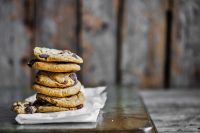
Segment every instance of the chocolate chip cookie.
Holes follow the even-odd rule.
[[[81,109],[83,106],[83,104],[78,105],[74,107],[66,107],[68,108],[63,107],[59,107],[52,104],[48,102],[41,99],[37,99],[33,104],[33,106],[35,106],[37,110],[35,111],[39,113],[54,112],[67,111]]]
[[[60,98],[64,97],[74,95],[78,93],[80,91],[81,87],[81,84],[78,80],[77,83],[73,86],[65,88],[52,88],[44,86],[38,84],[34,84],[32,87],[32,89],[36,91],[38,93],[40,93],[48,96],[57,97],[62,97]]]
[[[42,105],[44,106],[37,106],[37,112],[40,113],[55,112],[67,111],[80,109],[84,106],[83,105],[79,105],[76,107],[65,108],[61,107],[53,106],[48,106]]]
[[[36,60],[32,60],[27,64],[34,69],[46,71],[53,72],[75,72],[80,70],[80,66],[76,64],[70,63],[65,63],[61,62],[63,63],[49,62],[44,62]]]
[[[47,102],[55,106],[60,107],[68,108],[73,107],[77,107],[79,105],[83,104],[85,100],[85,98],[82,92],[80,91],[78,91],[80,92],[75,95],[67,97],[61,98],[46,96],[47,95],[37,93],[36,98],[38,100],[46,101]]]
[[[49,87],[61,87],[61,88],[73,86],[77,81],[77,77],[75,73],[55,73],[43,71],[39,71],[36,76],[35,81],[38,84]]]
[[[74,53],[73,53],[68,50],[60,50],[47,48],[41,47],[35,47],[34,50],[34,54],[37,59],[42,61],[53,62],[66,62],[79,63],[83,63],[83,59]]]

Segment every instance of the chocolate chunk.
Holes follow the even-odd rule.
[[[71,73],[69,76],[70,78],[76,82],[77,81],[77,77],[75,73]]]
[[[26,113],[30,114],[34,113],[34,111],[32,107],[33,106],[29,106],[25,108]]]
[[[41,105],[40,104],[40,100],[35,100],[33,104],[35,106]]]
[[[73,57],[77,59],[78,59],[78,56],[77,55],[73,53],[72,56]]]
[[[42,54],[38,56],[41,58],[45,58],[46,59],[50,56],[46,54]]]
[[[36,106],[41,106],[47,104],[47,102],[42,100],[38,100],[38,99],[34,101],[33,105]]]
[[[81,104],[75,107],[78,109],[81,109],[83,106],[83,104]]]
[[[30,67],[32,67],[32,65],[38,60],[32,59],[34,60],[30,60],[27,65]]]
[[[24,103],[24,107],[27,107],[32,105],[30,101],[29,103],[25,104]]]
[[[77,83],[77,78],[74,83],[75,86]]]
[[[33,106],[37,106],[35,107],[42,106],[55,106],[55,105],[43,100],[39,99],[35,100],[35,102],[33,104]]]

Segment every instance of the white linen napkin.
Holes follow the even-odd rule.
[[[74,122],[96,122],[100,109],[104,107],[107,97],[107,95],[105,91],[106,87],[85,88],[83,86],[81,89],[81,90],[84,94],[86,98],[86,100],[85,104],[83,108],[77,110],[67,111],[58,112],[48,113],[44,113],[24,114],[18,114],[15,119],[19,124],[30,124],[49,123],[55,123]],[[35,101],[36,97],[36,95],[34,95],[24,100],[31,102]]]

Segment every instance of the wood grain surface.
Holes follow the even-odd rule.
[[[66,132],[73,133],[83,132],[92,133],[104,132],[117,133],[142,133],[146,132],[151,133],[156,133],[156,130],[150,118],[148,113],[146,111],[145,107],[138,94],[136,90],[132,87],[127,87],[111,86],[106,89],[107,95],[107,100],[104,108],[99,112],[98,119],[96,123],[68,123],[40,124],[36,124],[20,125],[15,122],[14,117],[15,119],[14,113],[9,110],[7,106],[0,103],[0,133],[18,132],[22,133],[23,132],[53,132],[62,133]],[[0,99],[1,101],[1,96]]]
[[[76,1],[74,0],[58,0],[60,1],[54,0],[37,0],[36,5],[36,36],[35,45],[39,46],[43,46],[52,48],[63,49],[68,49],[74,51],[75,53],[77,48],[76,39]]]
[[[175,133],[179,132],[184,133],[196,133],[200,132],[200,111],[199,113],[200,107],[200,93],[199,88],[195,89],[186,89],[180,88],[182,89],[175,89],[168,91],[161,90],[153,91],[142,91],[141,94],[147,107],[151,117],[152,118],[159,133]]]
[[[200,86],[199,80],[200,80],[199,38],[200,27],[199,24],[200,1],[196,0],[142,0],[109,0],[111,1],[102,0],[23,0],[19,2],[16,0],[2,0],[0,7],[0,27],[1,31],[0,44],[0,70],[1,76],[0,81],[0,85],[5,86],[23,86],[27,88],[33,80],[34,75],[30,74],[30,70],[26,65],[28,59],[32,57],[32,50],[34,46],[41,46],[62,49],[68,49],[77,53],[84,58],[84,62],[80,76],[84,84],[87,86],[107,85],[116,83],[126,85],[133,85],[142,88],[156,88],[168,85],[175,88],[182,87],[196,87]]]
[[[29,37],[27,35],[26,27],[25,27],[23,22],[24,18],[24,10],[23,1],[0,1],[0,31],[1,29],[0,36],[0,75],[1,73],[0,84],[2,86],[14,86],[12,87],[18,86],[19,91],[26,91],[27,89],[30,85],[30,72],[29,68],[26,67],[27,57],[28,55],[29,57],[29,45],[28,41]]]
[[[86,85],[94,86],[95,85],[102,85],[114,83],[115,77],[115,53],[116,49],[115,44],[115,40],[116,18],[116,11],[115,2],[117,1],[111,0],[110,1],[104,0],[83,0],[82,3],[82,17],[83,21],[82,30],[82,50],[84,62],[83,67],[83,83]]]
[[[122,84],[130,84],[142,87],[159,87],[163,85],[163,74],[165,50],[165,8],[165,4],[163,0],[143,1],[139,1],[127,0],[126,5],[125,12],[124,25],[124,31],[122,49],[123,49],[122,54]]]
[[[173,35],[172,51],[171,62],[172,60],[171,73],[171,86],[174,87],[195,87],[193,88],[200,86],[200,71],[199,67],[200,63],[200,44],[199,46],[200,40],[199,34],[200,32],[200,24],[199,26],[200,20],[199,14],[200,12],[200,1],[196,0],[179,0],[175,2],[174,11]]]

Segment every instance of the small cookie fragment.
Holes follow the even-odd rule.
[[[12,110],[18,114],[30,114],[35,113],[37,109],[36,108],[35,106],[31,106],[33,105],[29,102],[24,101],[26,102],[21,102],[17,101],[19,102],[15,102],[12,107]]]

